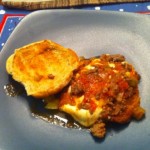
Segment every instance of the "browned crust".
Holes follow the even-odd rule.
[[[24,85],[27,92],[27,95],[32,95],[33,97],[40,98],[46,97],[50,95],[54,94],[58,92],[68,84],[71,79],[73,74],[73,70],[77,68],[78,66],[78,57],[74,51],[70,49],[65,48],[62,46],[56,43],[49,40],[42,40],[44,41],[40,41],[33,43],[27,45],[22,47],[15,50],[14,54],[9,57],[6,63],[6,69],[8,73],[12,75],[13,79],[23,84]]]

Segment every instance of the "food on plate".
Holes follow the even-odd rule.
[[[15,51],[7,60],[6,65],[6,69],[9,74],[12,75],[12,78],[17,81],[24,85],[26,91],[28,96],[32,96],[38,98],[42,98],[57,93],[63,89],[69,82],[71,79],[73,74],[73,70],[75,70],[78,66],[79,60],[77,54],[72,50],[64,47],[52,41],[48,40],[43,40],[41,41],[35,42],[17,49]]]
[[[112,55],[108,54],[104,54],[100,56],[87,59],[79,57],[73,50],[65,48],[58,44],[49,40],[42,40],[22,47],[15,50],[15,52],[6,60],[6,69],[13,79],[24,85],[26,91],[28,96],[32,96],[36,98],[44,98],[45,108],[52,110],[56,109],[59,111],[69,115],[83,127],[90,128],[92,135],[101,138],[105,136],[106,132],[106,128],[109,122],[122,124],[130,122],[132,118],[139,120],[144,116],[145,110],[140,105],[140,99],[138,87],[138,84],[140,80],[140,75],[136,71],[133,66],[126,61],[124,56],[118,54]]]
[[[133,118],[137,119],[137,120],[141,119],[144,115],[145,111],[140,105],[140,100],[138,88],[138,84],[140,79],[140,75],[136,72],[133,66],[127,62],[125,60],[124,56],[120,55],[114,55],[104,54],[99,57],[92,58],[88,59],[82,59],[79,66],[77,70],[75,70],[71,81],[68,86],[64,90],[61,95],[59,105],[59,109],[69,114],[78,122],[82,125],[86,127],[90,127],[91,132],[94,136],[102,138],[105,135],[107,122],[113,122],[122,124],[129,122]]]

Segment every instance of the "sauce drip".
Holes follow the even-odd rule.
[[[27,101],[28,101],[30,110],[33,117],[41,119],[50,123],[56,125],[66,128],[70,128],[82,130],[86,130],[87,129],[83,127],[76,122],[75,122],[73,118],[67,114],[58,110],[49,110],[44,108],[45,105],[43,101],[41,100],[37,100],[33,98],[32,98],[28,100],[28,98],[27,96]],[[25,90],[21,84],[15,82],[11,82],[5,85],[4,86],[4,90],[7,96],[14,97],[20,95],[20,96],[24,94],[25,94]]]
[[[17,85],[15,82],[11,82],[5,85],[4,86],[4,90],[6,94],[7,95],[11,97],[16,97],[14,96],[20,95],[24,93],[26,93],[25,90],[22,85],[21,85],[17,83]]]
[[[67,128],[72,128],[82,130],[80,129],[85,130],[87,129],[83,127],[76,122],[75,122],[73,118],[67,114],[58,110],[48,110],[44,108],[44,103],[41,101],[33,100],[32,104],[30,104],[31,113],[33,117],[38,118],[39,118],[52,124]]]
[[[13,97],[17,95],[18,95],[18,93],[14,86],[12,86],[14,85],[10,83],[6,85],[4,85],[4,90],[6,94],[7,95],[11,97]]]

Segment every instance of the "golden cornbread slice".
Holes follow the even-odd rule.
[[[56,43],[49,40],[42,40],[22,47],[15,50],[14,54],[11,55],[7,60],[6,65],[6,69],[8,73],[12,75],[13,79],[23,84],[26,90],[27,94],[37,98],[42,98],[54,94],[58,92],[68,84],[71,79],[73,74],[73,70],[75,70],[78,66],[78,56],[73,50],[65,48],[62,46]]]

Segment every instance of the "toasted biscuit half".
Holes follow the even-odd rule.
[[[11,55],[7,60],[6,65],[6,69],[8,73],[12,75],[13,79],[23,84],[26,90],[27,94],[37,98],[42,98],[54,94],[58,92],[68,84],[71,79],[73,74],[73,70],[75,70],[78,66],[78,56],[73,50],[65,48],[62,46],[49,40],[41,40],[43,41],[36,42],[22,47],[15,50],[14,54]]]

